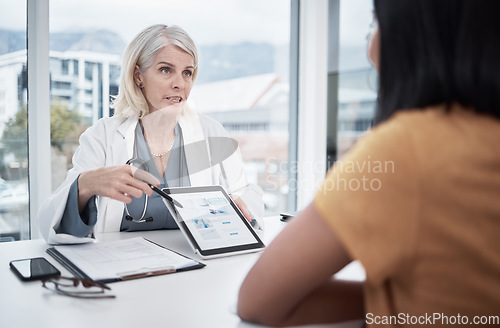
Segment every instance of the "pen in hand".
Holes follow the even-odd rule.
[[[174,199],[169,195],[160,189],[150,184],[149,185],[152,189],[163,197],[170,201],[176,206],[180,208],[183,208],[182,204],[181,204],[176,200]]]
[[[150,173],[141,169],[131,166],[132,173],[134,177],[135,178],[145,182],[156,192],[171,202],[176,206],[180,208],[184,208],[183,207],[178,201],[174,199],[169,195],[157,187],[152,184],[160,184],[160,181]]]

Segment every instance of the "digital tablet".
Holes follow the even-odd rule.
[[[216,257],[252,252],[263,250],[265,246],[259,237],[222,186],[202,186],[196,187],[164,188],[163,191],[170,196],[172,200],[163,197],[164,202],[195,252],[205,259]]]

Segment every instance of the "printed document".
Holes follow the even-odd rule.
[[[54,248],[70,262],[82,271],[94,281],[113,280],[124,280],[130,277],[137,278],[145,276],[168,273],[199,266],[201,264],[196,261],[169,250],[140,237],[113,241],[99,242],[87,244],[54,246]]]

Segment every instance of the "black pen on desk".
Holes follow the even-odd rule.
[[[163,197],[170,201],[175,205],[180,208],[183,208],[182,204],[181,204],[176,200],[174,199],[169,195],[162,190],[150,184],[149,185],[152,189]]]
[[[290,221],[288,220],[292,218],[297,214],[293,213],[280,213],[281,218],[279,219],[283,222],[285,222]]]
[[[105,284],[105,283],[93,280],[89,278],[80,278],[76,277],[82,282],[83,285],[87,287],[92,286],[96,286],[105,289],[110,290],[112,289]]]
[[[105,284],[101,282],[94,281],[96,285],[104,289],[110,290],[112,289]]]

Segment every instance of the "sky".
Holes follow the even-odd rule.
[[[269,42],[278,46],[289,43],[290,9],[290,0],[138,0],[50,0],[50,32],[79,31],[87,29],[105,28],[117,32],[127,44],[140,30],[149,25],[159,23],[179,25],[187,31],[198,44],[233,43],[244,41]],[[371,16],[372,0],[341,0],[341,45],[364,45]],[[24,31],[26,22],[25,18],[26,0],[0,0],[0,27]]]

